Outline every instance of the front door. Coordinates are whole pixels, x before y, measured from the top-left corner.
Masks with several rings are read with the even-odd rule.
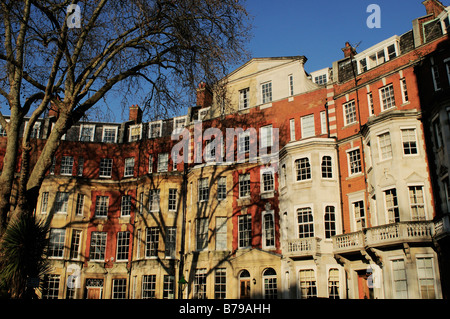
[[[240,299],[250,299],[250,279],[241,279],[240,282]]]
[[[95,287],[90,287],[86,290],[88,290],[87,297],[87,299],[101,299],[101,292],[102,288]]]
[[[365,269],[364,271],[358,272],[358,283],[359,299],[373,299],[373,286],[371,280],[369,280],[371,273],[367,273]]]

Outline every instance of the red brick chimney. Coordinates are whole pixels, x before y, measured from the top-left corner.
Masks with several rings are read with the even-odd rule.
[[[356,50],[348,43],[350,42],[346,42],[345,44],[345,48],[342,49],[342,50],[344,53],[345,58],[353,56],[357,54]]]
[[[441,12],[445,10],[445,6],[438,0],[426,0],[421,3],[425,6],[427,14],[428,15],[432,14],[433,16],[433,18],[438,16]]]
[[[200,83],[197,90],[197,106],[200,106],[201,108],[208,107],[212,105],[213,95],[210,89],[205,82],[200,82]]]
[[[142,119],[142,115],[143,113],[141,109],[138,105],[132,105],[129,110],[129,121],[133,121],[136,123],[141,123]]]

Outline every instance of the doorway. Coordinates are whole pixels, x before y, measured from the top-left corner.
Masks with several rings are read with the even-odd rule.
[[[357,271],[358,279],[358,285],[359,299],[374,299],[374,292],[373,287],[372,272],[366,269],[364,270]]]
[[[103,279],[86,279],[86,299],[102,299],[103,285]]]
[[[244,270],[240,273],[239,278],[239,298],[242,299],[250,299],[250,287],[251,289],[250,282],[250,275],[248,271],[246,270]]]

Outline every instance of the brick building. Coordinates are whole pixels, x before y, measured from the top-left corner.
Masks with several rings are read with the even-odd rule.
[[[450,51],[447,31],[449,24],[448,9],[436,0],[423,1],[428,15],[414,20],[412,30],[400,36],[396,35],[359,53],[347,43],[343,49],[344,57],[327,68],[308,74],[304,68],[307,59],[303,56],[252,59],[226,77],[227,103],[218,103],[208,85],[201,83],[197,91],[197,104],[183,116],[144,123],[138,106],[131,106],[129,121],[122,123],[81,122],[70,128],[63,138],[40,192],[35,216],[43,218],[53,211],[49,256],[54,270],[45,278],[43,298],[107,298],[130,299],[161,298],[381,298],[443,298],[449,295],[448,255],[449,213],[448,177],[450,134],[449,123]],[[36,122],[33,138],[36,151],[44,143],[57,113]],[[182,140],[186,144],[182,152],[174,151]]]

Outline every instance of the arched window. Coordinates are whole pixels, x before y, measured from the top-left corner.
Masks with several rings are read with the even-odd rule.
[[[272,268],[267,268],[263,273],[264,293],[264,298],[267,299],[277,299],[278,292],[277,289],[277,276],[276,271]]]
[[[308,158],[300,158],[302,159],[298,159],[295,161],[296,175],[296,180],[299,181],[306,180],[310,180],[311,178],[311,168],[310,163]]]
[[[328,286],[329,299],[339,299],[339,270],[334,268],[330,269],[329,268]]]
[[[331,156],[323,156],[322,159],[321,168],[322,174],[322,178],[333,178],[332,169],[332,160]]]

